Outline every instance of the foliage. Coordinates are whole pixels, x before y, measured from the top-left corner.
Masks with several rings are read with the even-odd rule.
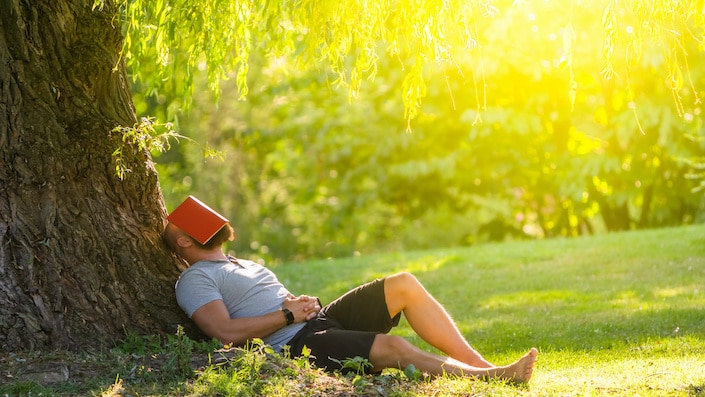
[[[600,43],[590,39],[602,29],[588,9],[573,47],[574,77],[581,87],[572,106],[563,93],[571,79],[561,60],[563,55],[544,43],[560,39],[564,26],[558,16],[566,11],[557,6],[542,20],[517,12],[481,24],[479,38],[488,44],[481,62],[469,56],[455,60],[462,68],[437,70],[427,85],[427,98],[409,134],[394,89],[405,77],[393,68],[397,60],[381,55],[377,60],[377,79],[385,82],[360,88],[358,101],[349,102],[341,91],[331,88],[328,75],[298,70],[283,61],[273,64],[263,59],[251,60],[249,101],[238,101],[232,87],[225,85],[218,108],[211,106],[212,98],[200,91],[191,110],[181,118],[181,131],[199,141],[210,142],[226,154],[226,163],[204,162],[199,153],[182,145],[156,159],[168,208],[174,208],[187,192],[199,196],[233,218],[239,239],[231,247],[238,255],[256,257],[266,261],[347,256],[389,249],[411,249],[472,244],[495,240],[565,236],[702,222],[704,197],[692,191],[698,186],[696,161],[704,154],[702,114],[698,93],[681,92],[686,113],[680,116],[658,71],[664,61],[652,50],[644,50],[644,62],[631,66],[630,85],[638,92],[651,91],[631,102],[621,73],[604,82],[600,75],[600,60],[589,55],[599,52]],[[469,79],[464,70],[482,71],[493,85],[484,100],[475,97],[475,78]],[[505,34],[510,26],[527,25],[521,43]],[[704,53],[688,47],[693,63],[705,62]],[[697,86],[705,82],[705,75],[698,69],[690,73]],[[614,60],[613,67],[623,71],[622,65]],[[512,49],[512,58],[504,55],[507,48]],[[540,9],[536,16],[550,12]]]
[[[701,395],[705,384],[705,337],[702,320],[705,249],[701,240],[705,227],[701,225],[566,239],[515,242],[454,249],[394,253],[353,259],[329,260],[277,266],[274,270],[292,291],[317,295],[326,303],[356,284],[395,271],[411,271],[454,317],[461,331],[490,362],[508,363],[534,344],[541,351],[530,387],[522,388],[499,382],[482,382],[448,376],[423,380],[408,369],[358,377],[332,376],[310,367],[307,358],[294,360],[275,354],[258,340],[243,348],[222,349],[214,343],[183,340],[175,335],[168,337],[130,335],[119,347],[107,352],[88,352],[84,355],[56,352],[2,353],[3,373],[0,382],[0,395],[168,395],[173,396],[222,395],[304,396],[325,395],[453,396],[466,395],[531,396],[547,395],[672,396]],[[68,363],[71,370],[70,381],[47,386],[21,379],[21,373],[43,361]],[[189,348],[192,372],[169,378],[158,373],[178,374],[173,362],[166,359],[178,343]],[[393,333],[406,337],[423,349],[431,349],[416,337],[405,319]]]
[[[131,127],[117,126],[111,132],[117,134],[122,137],[123,145],[115,149],[112,154],[115,164],[115,172],[119,179],[123,180],[131,170],[125,164],[123,151],[128,150],[128,147],[134,148],[137,152],[146,150],[151,151],[164,151],[168,150],[172,139],[177,139],[182,138],[174,129],[172,123],[156,124],[152,118],[143,117],[140,122]]]
[[[142,117],[140,121],[131,127],[119,126],[115,127],[111,132],[117,134],[121,137],[123,144],[114,150],[112,154],[115,165],[115,173],[122,181],[132,170],[127,167],[124,160],[124,151],[130,148],[136,152],[146,151],[158,153],[162,153],[170,149],[172,142],[177,142],[183,139],[201,148],[204,157],[209,158],[218,158],[222,160],[222,154],[198,143],[185,136],[178,134],[174,128],[174,124],[170,122],[164,123],[157,123],[153,117]]]
[[[574,53],[576,35],[584,34],[579,25],[588,15],[601,25],[604,37],[601,52],[603,56],[602,75],[608,80],[622,71],[615,64],[624,60],[629,64],[640,62],[646,39],[651,37],[661,47],[667,61],[662,69],[677,105],[681,106],[679,95],[689,77],[690,66],[686,49],[694,43],[702,48],[702,33],[705,29],[702,0],[684,2],[633,0],[621,3],[609,1],[532,2],[501,0],[494,1],[434,0],[380,1],[376,2],[303,0],[294,2],[281,1],[161,0],[115,0],[121,9],[120,20],[124,26],[125,43],[123,55],[135,79],[145,84],[150,92],[160,95],[165,90],[183,95],[187,103],[193,91],[193,79],[195,70],[207,70],[208,86],[218,95],[221,81],[229,77],[232,72],[241,95],[246,96],[250,90],[247,81],[253,55],[266,55],[269,59],[292,58],[301,66],[323,65],[335,75],[334,84],[348,84],[351,97],[357,96],[363,80],[375,77],[379,69],[377,61],[383,54],[401,60],[397,67],[405,71],[400,85],[406,120],[416,117],[427,91],[428,71],[434,68],[462,68],[457,59],[468,54],[481,61],[485,43],[480,36],[483,22],[503,15],[550,16],[563,26],[563,49],[562,64],[570,69],[570,81],[564,95],[573,104],[579,89],[576,78],[578,57]],[[108,0],[94,0],[94,7],[102,7]],[[480,70],[475,75],[485,81],[484,71]],[[630,33],[624,37],[622,30],[630,27]],[[485,87],[480,87],[475,94],[485,93]],[[516,28],[507,31],[523,34]],[[562,9],[562,13],[555,13],[551,9]],[[634,92],[627,81],[630,94]],[[539,7],[542,14],[534,13]]]
[[[675,2],[664,0],[537,2],[513,1],[444,1],[330,2],[309,0],[293,2],[158,0],[115,0],[125,38],[123,57],[136,84],[138,111],[177,121],[181,111],[207,85],[218,98],[227,91],[227,103],[246,97],[250,102],[228,127],[211,120],[208,134],[223,143],[223,152],[233,155],[221,168],[236,168],[220,176],[202,175],[202,160],[184,153],[161,158],[167,164],[160,170],[169,202],[199,184],[219,209],[241,215],[241,240],[234,249],[266,260],[349,255],[383,248],[467,244],[490,239],[557,236],[698,222],[703,199],[689,192],[698,186],[703,148],[701,106],[703,47],[703,1]],[[369,97],[367,106],[324,105],[326,95],[340,85],[348,87],[348,97]],[[125,175],[120,148],[115,154],[118,175]],[[413,137],[399,137],[413,119]],[[221,128],[233,130],[234,138],[220,137]],[[237,186],[215,188],[207,182],[232,183]],[[94,0],[95,8],[114,2]],[[200,83],[198,73],[205,72],[206,83]],[[223,87],[230,78],[236,87]],[[374,79],[382,84],[362,83]]]

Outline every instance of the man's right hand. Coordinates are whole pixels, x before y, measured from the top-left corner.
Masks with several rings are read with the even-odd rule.
[[[294,314],[295,322],[304,322],[315,318],[319,311],[321,310],[320,301],[315,297],[304,295],[296,297],[289,295],[283,303],[283,306],[288,309]]]

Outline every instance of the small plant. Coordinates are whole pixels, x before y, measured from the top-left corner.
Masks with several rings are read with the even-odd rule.
[[[122,181],[131,171],[124,158],[124,151],[126,146],[130,146],[135,151],[141,151],[146,150],[152,152],[156,151],[162,153],[170,149],[172,140],[178,141],[184,139],[196,144],[196,142],[185,136],[177,133],[173,123],[156,123],[154,118],[143,117],[140,121],[131,127],[121,126],[115,127],[111,132],[116,133],[121,135],[123,144],[114,150],[112,154],[115,164],[115,173]],[[224,156],[222,152],[212,149],[207,146],[198,145],[203,150],[205,158],[218,158],[224,162]]]
[[[335,362],[341,365],[341,369],[343,373],[348,373],[352,372],[358,375],[362,375],[366,373],[366,370],[372,368],[372,365],[370,361],[359,356],[343,360],[339,360],[331,358],[331,361]]]
[[[118,349],[123,352],[129,354],[142,357],[146,355],[150,352],[161,351],[162,349],[162,344],[161,339],[158,335],[150,336],[143,336],[132,332],[118,345]]]
[[[127,356],[122,358],[127,366],[118,374],[124,379],[136,382],[166,382],[181,381],[192,377],[194,373],[191,363],[192,356],[196,353],[209,354],[219,346],[214,341],[204,342],[198,342],[191,339],[186,335],[182,326],[178,326],[175,334],[164,337],[157,335],[138,335],[131,332],[125,339],[112,353]]]
[[[343,360],[339,360],[331,358],[331,360],[341,365],[341,369],[342,373],[346,374],[350,377],[352,377],[352,384],[359,393],[365,388],[371,384],[371,383],[366,374],[367,370],[373,366],[369,360],[358,356]]]
[[[185,334],[183,327],[179,325],[175,336],[169,336],[165,348],[169,357],[165,366],[162,370],[174,378],[190,377],[193,373],[191,366],[191,354],[194,349],[194,342],[189,338]]]
[[[115,149],[112,154],[115,162],[115,170],[118,177],[123,180],[131,170],[127,165],[124,159],[124,152],[126,145],[130,145],[137,151],[141,151],[146,150],[151,151],[155,150],[161,152],[168,150],[170,146],[171,139],[179,139],[184,137],[176,133],[173,123],[158,124],[151,118],[144,117],[132,127],[121,126],[115,127],[111,132],[121,134],[123,145]]]
[[[207,387],[210,393],[221,395],[256,396],[266,394],[265,390],[286,377],[297,377],[297,370],[290,370],[290,368],[296,368],[295,364],[287,364],[287,358],[275,353],[271,346],[267,345],[260,339],[254,339],[241,348],[232,348],[226,345],[224,349],[218,351],[221,359],[218,364],[207,366],[195,382],[196,393],[200,393],[200,387]]]
[[[416,368],[413,364],[409,364],[404,370],[403,372],[408,379],[415,381],[421,380],[423,377],[423,373]]]

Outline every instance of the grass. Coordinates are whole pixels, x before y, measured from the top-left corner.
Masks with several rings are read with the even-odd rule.
[[[705,225],[622,233],[581,238],[514,242],[418,252],[401,252],[376,256],[281,265],[273,269],[294,294],[318,295],[325,303],[364,281],[399,271],[412,271],[455,319],[462,333],[487,359],[498,364],[508,364],[534,345],[541,351],[530,387],[517,387],[495,382],[474,382],[462,379],[411,380],[400,371],[387,371],[380,377],[328,376],[308,366],[303,360],[290,360],[266,354],[266,346],[215,353],[211,344],[200,345],[179,336],[128,339],[121,348],[93,355],[93,359],[72,355],[74,361],[85,360],[84,371],[93,374],[82,382],[73,378],[48,388],[16,377],[0,379],[0,395],[101,395],[122,394],[139,395],[320,395],[455,396],[459,395],[546,396],[705,396]],[[404,336],[425,349],[434,350],[416,337],[406,322],[392,332]],[[0,363],[17,369],[17,360],[35,360],[30,356],[3,354]]]

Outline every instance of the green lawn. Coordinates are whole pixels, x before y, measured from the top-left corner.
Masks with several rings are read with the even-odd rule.
[[[497,364],[508,364],[534,345],[541,352],[529,387],[446,378],[424,381],[410,380],[398,371],[389,371],[383,377],[355,379],[328,377],[290,359],[263,364],[264,356],[245,352],[245,358],[231,359],[226,366],[206,361],[195,374],[174,369],[174,340],[159,339],[164,347],[156,352],[134,352],[135,340],[126,343],[127,349],[100,356],[94,375],[83,384],[75,379],[53,388],[42,388],[27,382],[20,384],[0,380],[0,395],[94,394],[167,395],[297,395],[301,396],[358,394],[396,396],[522,395],[527,396],[705,396],[705,225],[689,227],[653,230],[568,239],[511,242],[463,248],[401,253],[283,265],[273,269],[295,294],[318,295],[325,303],[360,283],[398,271],[411,271],[448,310],[467,339],[489,360]],[[431,349],[415,336],[404,320],[394,333],[405,336],[423,348]],[[16,362],[20,356],[4,355],[2,363]],[[155,358],[161,355],[165,358],[157,370]]]
[[[455,318],[467,339],[491,361],[501,364],[511,361],[534,345],[541,351],[527,395],[705,395],[705,225],[604,235],[582,238],[515,242],[422,252],[399,253],[351,260],[323,261],[278,267],[276,271],[295,293],[317,294],[326,302],[361,282],[393,272],[408,271],[414,273]],[[405,323],[396,332],[427,348]]]

